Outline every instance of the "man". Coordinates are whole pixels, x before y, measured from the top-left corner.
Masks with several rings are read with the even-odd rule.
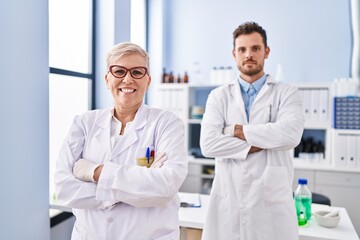
[[[215,158],[216,163],[215,176],[211,193],[208,213],[204,227],[202,239],[207,240],[237,239],[244,240],[283,240],[298,239],[297,219],[292,194],[293,164],[289,150],[298,145],[302,135],[304,124],[301,99],[296,87],[276,82],[268,75],[264,73],[264,61],[268,58],[270,51],[265,30],[255,22],[248,22],[239,26],[233,33],[233,43],[234,47],[232,53],[240,73],[236,81],[217,88],[210,93],[201,126],[200,144],[203,155]]]

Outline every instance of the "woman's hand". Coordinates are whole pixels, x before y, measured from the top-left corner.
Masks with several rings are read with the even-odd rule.
[[[103,165],[99,164],[96,164],[88,160],[84,159],[79,159],[79,160],[75,162],[73,169],[73,173],[76,178],[83,181],[93,182],[97,182],[99,178],[102,168]]]
[[[167,159],[167,157],[165,153],[158,152],[155,154],[155,158],[154,161],[150,167],[151,168],[161,168],[164,163]]]

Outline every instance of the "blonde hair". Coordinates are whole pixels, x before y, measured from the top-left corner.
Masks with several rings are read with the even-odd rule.
[[[149,58],[148,53],[139,46],[133,43],[128,42],[124,42],[122,43],[116,44],[108,53],[106,59],[107,67],[108,69],[110,65],[114,60],[115,59],[120,58],[120,57],[132,54],[138,54],[144,57],[146,66],[149,71]]]

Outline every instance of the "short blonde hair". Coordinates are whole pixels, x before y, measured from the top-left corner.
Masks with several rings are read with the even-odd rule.
[[[138,54],[144,57],[146,66],[149,71],[149,58],[148,53],[139,46],[133,43],[128,42],[124,42],[122,43],[116,44],[108,53],[106,59],[107,67],[108,69],[110,65],[114,60],[115,59],[120,58],[120,57],[132,54]]]

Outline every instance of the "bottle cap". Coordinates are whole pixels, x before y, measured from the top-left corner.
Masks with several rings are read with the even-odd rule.
[[[298,184],[307,184],[307,179],[299,178],[298,180]]]

